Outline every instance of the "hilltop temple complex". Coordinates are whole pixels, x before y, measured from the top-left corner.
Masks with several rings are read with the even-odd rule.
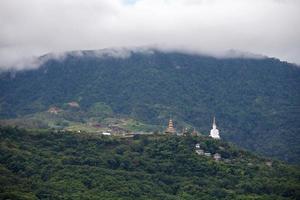
[[[173,121],[170,117],[169,121],[168,126],[165,131],[166,134],[182,136],[186,136],[189,135],[188,129],[187,128],[183,128],[181,133],[177,132],[175,128],[174,127]],[[215,139],[220,139],[219,130],[218,130],[216,125],[215,116],[213,119],[213,123],[211,131],[209,136]],[[199,134],[196,130],[195,128],[194,128],[191,134],[193,136],[198,136]]]
[[[194,128],[192,132],[189,131],[187,127],[183,127],[181,132],[177,132],[175,128],[174,127],[173,121],[170,117],[169,121],[168,126],[165,131],[165,134],[181,136],[187,136],[189,135],[194,136],[198,136],[201,134],[197,132],[195,128]],[[206,150],[201,148],[200,143],[197,143],[195,146],[195,153],[200,156],[209,157],[210,157],[217,162],[224,160],[221,155],[221,154],[214,152],[212,152],[207,149]],[[214,139],[220,139],[219,130],[217,129],[216,120],[214,116],[213,121],[212,128],[210,132],[209,137],[213,138]]]

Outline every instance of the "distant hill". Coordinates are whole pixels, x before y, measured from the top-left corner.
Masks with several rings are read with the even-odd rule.
[[[300,68],[294,65],[271,58],[219,58],[175,52],[163,52],[158,50],[138,51],[87,51],[66,53],[58,59],[48,55],[40,58],[43,62],[40,68],[33,70],[0,73],[0,118],[12,118],[47,110],[52,106],[63,107],[66,103],[74,101],[78,103],[82,112],[93,110],[98,103],[112,110],[113,113],[131,117],[149,124],[165,126],[170,115],[174,118],[175,126],[180,126],[184,123],[194,126],[202,133],[206,134],[210,131],[213,116],[216,116],[218,126],[221,132],[221,137],[226,140],[231,141],[245,148],[270,156],[291,162],[300,162]]]
[[[187,200],[194,199],[205,200],[226,199],[230,200],[241,199],[273,200],[278,199],[300,199],[299,167],[286,165],[281,162],[258,157],[251,153],[239,149],[223,141],[217,141],[207,137],[181,137],[161,135],[144,136],[138,135],[133,138],[104,137],[91,134],[78,134],[73,132],[29,131],[13,128],[0,127],[0,199],[94,199],[129,200],[133,199],[144,200],[148,199],[159,200]],[[215,161],[211,156],[198,155],[195,151],[196,144],[200,144],[201,149],[213,155],[217,154],[221,155],[221,160]]]

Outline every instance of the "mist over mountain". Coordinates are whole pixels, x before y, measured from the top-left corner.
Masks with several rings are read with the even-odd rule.
[[[94,49],[100,49],[109,47],[130,46],[136,46],[156,44],[161,46],[186,48],[196,51],[208,51],[215,52],[233,48],[272,56],[290,62],[299,63],[300,42],[299,38],[300,32],[300,2],[296,0],[174,0],[99,0],[90,2],[83,0],[61,1],[44,0],[42,4],[37,0],[28,0],[24,3],[17,0],[0,0],[0,9],[1,30],[0,39],[0,69],[9,69],[17,63],[22,62],[26,57],[42,55],[48,52]]]
[[[165,126],[170,114],[174,119],[176,125],[182,122],[195,126],[202,134],[207,134],[211,127],[212,117],[216,116],[218,126],[221,132],[221,137],[242,147],[270,156],[291,162],[299,163],[300,150],[299,146],[300,138],[299,134],[300,128],[300,67],[272,58],[249,58],[249,56],[232,58],[206,56],[188,53],[165,51],[152,49],[141,51],[116,51],[112,50],[100,51],[79,51],[65,54],[55,57],[48,55],[40,58],[41,63],[39,68],[30,70],[5,72],[0,74],[0,118],[13,118],[37,112],[48,110],[50,106],[60,106],[67,102],[74,101],[78,102],[83,112],[92,107],[95,103],[100,102],[110,107],[117,114],[129,116],[150,124]]]

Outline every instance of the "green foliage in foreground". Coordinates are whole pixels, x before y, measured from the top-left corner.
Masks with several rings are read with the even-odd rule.
[[[13,128],[2,128],[0,130],[0,199],[162,199],[166,200],[171,199],[270,199],[300,199],[300,186],[299,182],[300,174],[298,167],[286,165],[274,160],[271,168],[265,164],[266,160],[255,156],[245,151],[241,151],[223,141],[215,141],[205,137],[139,136],[129,139],[105,137],[98,137],[91,135],[83,135],[72,133],[58,133],[47,131],[29,131]],[[227,161],[216,162],[209,158],[196,155],[193,148],[198,141],[204,150],[212,153],[219,152]]]

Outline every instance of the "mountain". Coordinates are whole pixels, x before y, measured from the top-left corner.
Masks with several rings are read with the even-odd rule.
[[[263,57],[259,58],[221,58],[177,52],[167,52],[152,49],[141,51],[134,51],[130,50],[120,51],[111,50],[70,52],[60,56],[47,55],[40,58],[41,66],[37,69],[22,71],[16,71],[4,72],[0,74],[0,115],[2,119],[21,117],[38,112],[46,111],[52,107],[62,108],[70,102],[76,102],[80,107],[80,113],[96,110],[98,104],[110,110],[116,115],[127,116],[147,124],[165,127],[171,115],[178,129],[182,128],[184,124],[195,127],[203,134],[208,134],[212,121],[213,116],[216,116],[218,126],[221,132],[221,136],[224,140],[233,142],[242,147],[269,156],[296,163],[300,163],[300,133],[300,68],[295,65],[280,61],[276,59]]]
[[[162,135],[152,135],[148,136],[138,135],[132,138],[96,136],[95,134],[80,134],[72,132],[46,131],[28,131],[20,129],[0,127],[0,199],[7,199],[109,199],[113,200],[146,199],[180,200],[201,199],[209,200],[222,199],[244,199],[271,200],[300,199],[299,167],[287,165],[280,162],[258,157],[246,151],[241,150],[225,142],[207,137],[181,137]],[[206,153],[219,154],[222,158],[216,162],[211,156],[199,155],[194,151],[197,143]]]

